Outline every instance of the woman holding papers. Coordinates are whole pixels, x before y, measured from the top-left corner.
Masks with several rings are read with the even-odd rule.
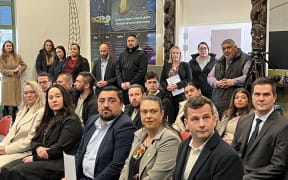
[[[174,123],[177,114],[179,109],[179,102],[183,101],[185,99],[184,92],[184,88],[187,82],[192,81],[192,73],[189,64],[181,61],[181,51],[179,47],[175,46],[170,49],[170,54],[169,58],[168,63],[164,64],[161,75],[160,82],[161,85],[166,94],[170,100],[171,104],[171,106],[169,109],[168,118],[168,122],[170,123]]]
[[[63,151],[68,154],[75,154],[76,152],[82,136],[82,125],[79,119],[75,113],[72,107],[71,99],[68,92],[61,86],[56,84],[51,87],[47,92],[46,99],[46,103],[43,117],[40,122],[40,124],[36,130],[36,134],[32,139],[31,148],[32,146],[32,155],[13,161],[2,168],[0,179],[19,180],[54,179],[60,179],[64,176],[64,172]]]

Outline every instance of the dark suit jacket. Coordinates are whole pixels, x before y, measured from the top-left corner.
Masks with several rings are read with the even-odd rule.
[[[189,180],[232,180],[242,180],[243,173],[243,169],[241,161],[236,152],[227,144],[223,141],[216,131],[215,132],[205,145],[189,175]],[[181,180],[185,170],[185,166],[189,153],[190,148],[189,145],[191,137],[180,144],[176,161],[176,166],[174,175],[173,180]]]
[[[107,81],[108,85],[112,85],[117,86],[116,68],[116,61],[115,61],[111,59],[113,58],[109,57],[105,73],[104,78],[105,81]],[[96,79],[96,83],[101,80],[102,80],[101,75],[101,59],[100,59],[95,62],[95,63],[92,70],[92,74],[94,75]]]
[[[99,148],[95,163],[94,180],[118,180],[120,175],[121,170],[129,154],[134,135],[135,128],[130,118],[126,114],[122,113],[115,119],[112,125],[107,132]],[[88,144],[90,139],[95,131],[95,120],[98,119],[99,115],[92,115],[89,119],[85,127],[84,132],[78,151],[76,155],[76,161],[77,179],[89,179],[83,174],[82,163],[83,158]]]
[[[232,146],[238,151],[239,155],[243,161],[244,169],[244,175],[243,179],[248,180],[263,180],[267,179],[272,180],[282,180],[286,170],[286,163],[288,159],[288,121],[283,118],[277,111],[273,111],[265,122],[256,139],[255,140],[253,145],[247,153],[246,158],[244,153],[246,148],[252,124],[255,114],[253,113],[243,117],[239,119],[234,138]]]
[[[141,128],[143,127],[141,126],[143,126],[141,121],[140,112],[138,112],[138,113],[132,121],[134,124],[137,130]],[[130,104],[126,105],[125,104],[125,109],[124,111],[130,118],[134,110],[134,107]]]

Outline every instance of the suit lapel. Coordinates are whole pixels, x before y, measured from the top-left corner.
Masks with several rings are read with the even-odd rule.
[[[152,158],[154,158],[154,157],[157,152],[157,144],[163,133],[163,127],[159,127],[161,128],[159,129],[157,135],[153,138],[152,143],[147,149],[140,162],[139,171],[139,173],[141,178],[141,173],[142,175],[144,169],[146,168],[147,164],[149,164]]]
[[[255,147],[261,139],[273,125],[273,120],[276,119],[275,114],[276,116],[275,112],[271,112],[273,113],[271,114],[270,115],[264,123],[263,126],[260,131],[253,144],[249,151],[250,152],[246,152],[249,154]]]
[[[217,132],[215,130],[215,132],[212,136],[208,141],[204,147],[198,158],[193,167],[190,173],[189,178],[190,179],[194,179],[195,176],[210,156],[211,154],[211,149],[215,148],[215,147],[219,142],[221,139]]]
[[[105,80],[109,77],[107,77],[109,72],[111,68],[112,63],[110,58],[109,57],[106,69],[104,76],[104,80]]]
[[[101,60],[100,58],[99,63],[98,61],[96,68],[97,66],[96,70],[97,68],[96,73],[96,74],[97,78],[96,76],[97,81],[100,81],[102,79],[101,76]]]
[[[245,119],[240,119],[240,122],[241,120],[244,121],[240,123],[244,123],[243,124],[244,129],[241,129],[241,134],[245,135],[244,136],[242,143],[240,146],[241,146],[239,153],[240,153],[240,156],[243,160],[244,156],[244,150],[246,149],[250,133],[250,132],[252,125],[255,114],[253,113],[249,115],[248,114],[247,120]]]

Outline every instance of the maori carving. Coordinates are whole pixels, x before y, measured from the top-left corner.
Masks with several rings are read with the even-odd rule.
[[[77,7],[75,0],[70,0],[68,1],[69,5],[69,36],[68,49],[69,49],[71,44],[74,43],[80,44],[80,26],[78,14]]]
[[[172,46],[173,47],[175,43],[175,0],[165,0],[164,5],[164,25],[165,29],[164,34],[164,63],[167,63],[169,58],[169,52]]]
[[[250,17],[252,24],[251,34],[252,38],[252,49],[255,50],[263,52],[265,52],[266,46],[266,38],[267,18],[267,0],[251,0],[252,8],[251,12],[250,13]]]

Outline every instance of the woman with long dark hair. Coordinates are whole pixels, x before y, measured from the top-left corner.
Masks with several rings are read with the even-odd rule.
[[[26,157],[22,159],[16,160],[8,164],[2,168],[0,179],[27,180],[57,179],[61,179],[64,175],[63,151],[68,154],[75,154],[81,139],[83,130],[80,120],[74,112],[68,92],[61,86],[56,84],[51,87],[47,92],[45,109],[44,114],[39,126],[36,130],[36,133],[32,140],[31,146],[32,148],[32,155]]]
[[[36,67],[37,75],[38,75],[42,72],[44,72],[49,73],[50,69],[51,68],[54,61],[56,55],[55,50],[54,44],[52,40],[48,39],[44,41],[43,48],[39,50],[39,54],[37,55],[36,62]]]

